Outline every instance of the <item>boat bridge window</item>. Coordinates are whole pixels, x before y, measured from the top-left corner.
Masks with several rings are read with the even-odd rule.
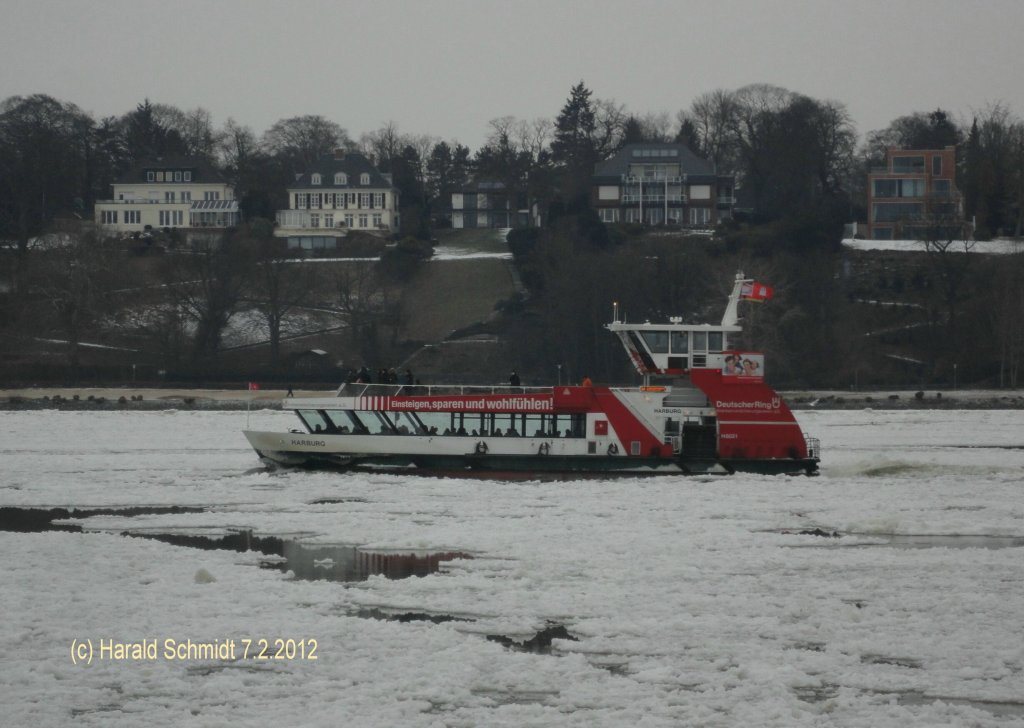
[[[640,333],[647,345],[651,353],[659,354],[660,353],[668,353],[669,341],[669,332],[665,331],[644,331]]]
[[[684,332],[671,332],[671,349],[672,353],[680,353],[684,354],[689,352],[688,343],[688,332],[682,331]]]
[[[723,350],[724,342],[724,332],[718,331],[708,332],[708,350],[711,352],[720,352]]]
[[[694,351],[702,352],[707,351],[708,346],[708,332],[704,331],[694,331],[692,334],[692,347]]]

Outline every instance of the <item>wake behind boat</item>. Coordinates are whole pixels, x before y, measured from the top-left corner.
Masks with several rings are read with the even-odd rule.
[[[620,322],[618,310],[607,328],[618,336],[644,383],[637,387],[571,386],[552,387],[420,385],[345,383],[329,398],[286,398],[281,407],[295,411],[304,428],[286,433],[250,431],[244,433],[259,456],[272,464],[303,467],[450,474],[542,476],[693,474],[727,474],[739,471],[773,474],[813,474],[818,470],[818,441],[806,437],[783,399],[764,382],[764,355],[728,347],[740,330],[737,313],[739,300],[765,300],[772,290],[738,274],[721,325],[688,325],[675,318],[666,324]]]

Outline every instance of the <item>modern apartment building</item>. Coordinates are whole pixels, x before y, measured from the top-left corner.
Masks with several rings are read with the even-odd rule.
[[[868,237],[872,239],[927,239],[952,236],[962,237],[969,233],[968,226],[963,217],[963,198],[955,183],[956,149],[953,145],[941,149],[887,149],[884,167],[871,170],[868,176],[867,202],[868,212]]]

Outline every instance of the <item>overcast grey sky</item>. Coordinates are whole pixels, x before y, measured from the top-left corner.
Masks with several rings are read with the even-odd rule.
[[[0,98],[42,92],[74,103],[97,117],[123,114],[143,100],[211,111],[218,126],[231,116],[260,134],[280,118],[319,113],[345,127],[353,138],[393,120],[402,132],[440,136],[478,148],[488,132],[488,120],[505,115],[527,118],[556,116],[574,83],[582,79],[597,97],[615,99],[636,113],[679,111],[704,91],[762,82],[845,103],[861,134],[886,126],[895,117],[942,106],[960,118],[999,100],[1019,114],[1023,111],[1020,48],[1024,34],[1024,0],[699,0],[391,0],[204,0],[0,0]]]

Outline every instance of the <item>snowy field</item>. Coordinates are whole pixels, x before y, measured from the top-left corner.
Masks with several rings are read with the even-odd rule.
[[[993,240],[985,241],[956,242],[949,249],[954,252],[964,252],[966,246],[970,252],[981,254],[996,255],[1008,255],[1024,253],[1024,241],[1019,239],[1003,238],[998,238]],[[846,238],[841,242],[844,246],[858,250],[884,250],[904,252],[925,252],[925,244],[917,240],[874,240]]]
[[[263,471],[241,435],[245,412],[0,412],[0,507],[206,506],[205,512],[81,518],[84,532],[0,533],[6,564],[0,578],[0,725],[97,726],[995,726],[1024,725],[1024,411],[861,411],[799,412],[805,430],[821,439],[824,461],[819,478],[760,477],[509,483],[428,478]],[[259,568],[262,553],[188,548],[120,534],[170,532],[218,536],[246,531],[323,545],[352,545],[378,553],[464,552],[429,576],[341,583]],[[169,659],[165,640],[238,645],[235,659]],[[315,659],[253,659],[260,639],[316,641]],[[100,641],[157,641],[155,658],[100,658]],[[560,636],[533,653],[486,637],[500,634],[523,643],[543,631]],[[288,429],[291,415],[261,410],[252,414],[253,428]],[[255,644],[243,659],[244,638]]]

